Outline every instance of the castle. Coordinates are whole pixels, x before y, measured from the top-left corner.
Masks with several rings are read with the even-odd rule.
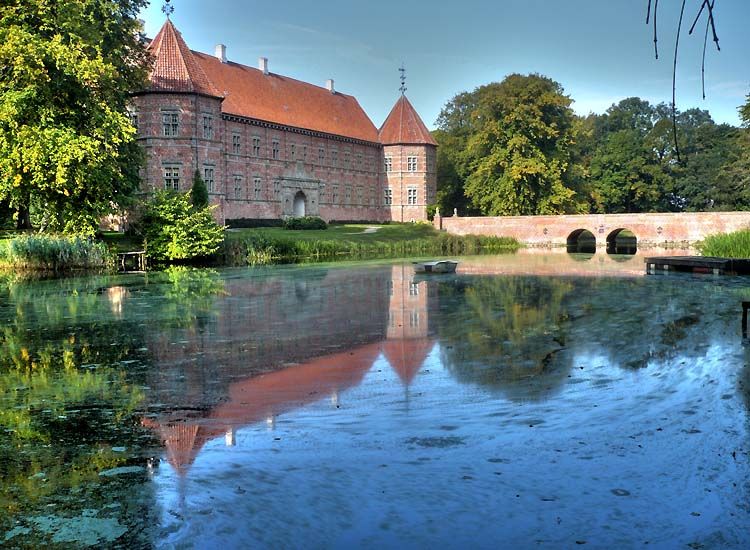
[[[196,169],[203,178],[220,222],[243,219],[267,220],[306,215],[319,216],[328,221],[410,221],[427,219],[426,205],[436,202],[436,142],[405,95],[401,95],[382,127],[377,129],[354,97],[337,91],[330,79],[324,88],[270,72],[267,58],[260,58],[257,69],[227,60],[226,46],[218,45],[214,56],[190,50],[169,17],[147,48],[154,57],[147,88],[133,95],[131,117],[138,132],[137,138],[147,155],[142,177],[145,192],[161,188],[185,191],[190,190]]]

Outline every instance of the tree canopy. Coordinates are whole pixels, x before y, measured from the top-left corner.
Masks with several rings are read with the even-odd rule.
[[[440,115],[434,135],[440,146],[438,153],[438,204],[443,212],[449,213],[456,207],[463,214],[503,215],[595,212],[600,213],[750,209],[750,101],[739,109],[746,128],[736,128],[726,124],[716,124],[707,111],[695,108],[676,113],[678,143],[674,141],[672,108],[664,102],[656,105],[637,97],[627,98],[612,106],[602,115],[576,116],[569,107],[573,100],[564,94],[560,85],[541,75],[511,75],[502,81],[459,94],[447,103]]]
[[[125,108],[129,92],[142,87],[147,71],[148,58],[141,40],[136,16],[148,0],[11,0],[0,5],[0,96],[0,199],[18,211],[19,225],[28,226],[30,209],[39,210],[45,226],[75,232],[90,232],[97,224],[100,217],[116,208],[137,188],[140,151],[134,142],[135,132]]]

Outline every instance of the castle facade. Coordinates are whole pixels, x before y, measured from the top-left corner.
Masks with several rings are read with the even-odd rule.
[[[426,207],[436,201],[436,142],[405,95],[401,95],[382,127],[377,129],[354,97],[337,91],[332,80],[320,87],[270,72],[267,59],[260,58],[257,69],[227,60],[225,45],[218,45],[214,55],[191,51],[169,18],[148,47],[154,60],[147,88],[133,95],[131,116],[138,131],[138,140],[147,154],[142,180],[145,192],[161,188],[189,191],[196,169],[206,183],[211,203],[217,205],[216,215],[220,222],[241,219],[272,219],[308,215],[319,216],[328,221],[407,221],[427,219]]]

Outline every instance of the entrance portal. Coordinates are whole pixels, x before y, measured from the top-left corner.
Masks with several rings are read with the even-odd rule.
[[[295,217],[304,217],[306,214],[306,198],[305,194],[301,191],[300,191],[295,194],[293,206],[293,212]]]

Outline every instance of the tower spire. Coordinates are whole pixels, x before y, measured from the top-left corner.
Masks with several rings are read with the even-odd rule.
[[[399,69],[401,85],[399,89],[402,95],[404,95],[407,90],[406,83],[406,70],[403,63]]]
[[[174,7],[170,3],[171,0],[165,0],[165,2],[163,6],[162,7],[162,12],[166,15],[167,19],[169,19],[171,14],[174,12]]]

